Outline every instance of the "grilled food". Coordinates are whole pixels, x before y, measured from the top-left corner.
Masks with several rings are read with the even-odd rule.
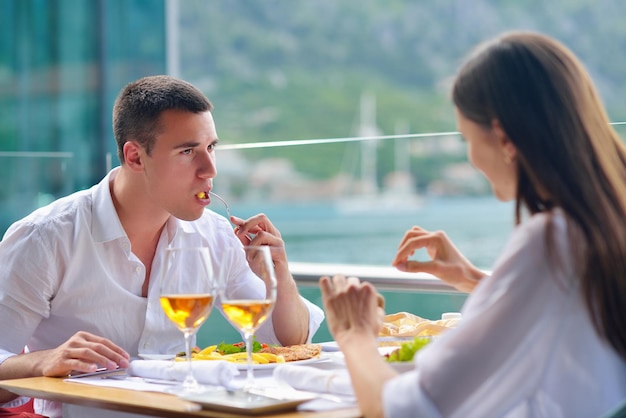
[[[282,347],[276,346],[269,346],[261,349],[260,353],[270,353],[278,356],[282,356],[286,362],[310,359],[311,358],[319,357],[322,349],[322,346],[318,344],[302,344],[300,345],[295,345]]]

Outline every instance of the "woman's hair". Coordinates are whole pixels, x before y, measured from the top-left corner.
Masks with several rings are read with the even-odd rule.
[[[573,229],[583,234],[585,243],[572,242],[576,255],[580,255],[582,287],[592,320],[598,333],[606,339],[622,357],[626,358],[626,317],[623,310],[626,305],[626,149],[612,127],[591,79],[578,59],[562,44],[543,35],[531,33],[510,33],[480,46],[461,69],[455,81],[452,93],[454,102],[459,112],[472,121],[489,128],[496,119],[518,151],[516,156],[518,175],[516,206],[516,222],[520,223],[522,206],[532,214],[559,206],[576,225]]]
[[[173,77],[162,75],[145,77],[130,83],[121,91],[116,100],[113,111],[113,132],[117,141],[119,162],[124,163],[123,148],[125,143],[131,140],[136,141],[145,149],[147,154],[150,155],[156,136],[159,131],[159,120],[161,113],[167,110],[179,110],[194,113],[199,113],[213,110],[213,106],[203,93],[191,84],[185,81]]]

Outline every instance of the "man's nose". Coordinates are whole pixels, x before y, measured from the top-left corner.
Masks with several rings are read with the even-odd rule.
[[[217,174],[217,170],[216,166],[215,157],[213,153],[207,152],[203,154],[200,162],[198,171],[200,176],[207,178],[214,178]]]

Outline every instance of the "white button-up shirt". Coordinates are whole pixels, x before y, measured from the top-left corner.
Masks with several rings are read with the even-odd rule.
[[[117,216],[110,193],[110,183],[116,174],[115,168],[98,184],[89,189],[72,194],[36,211],[11,226],[0,244],[0,363],[21,351],[27,345],[31,352],[58,347],[78,331],[86,331],[109,339],[135,357],[139,352],[168,353],[184,351],[183,335],[164,314],[160,305],[158,284],[165,248],[174,242],[178,246],[208,246],[214,266],[219,268],[225,249],[241,245],[225,218],[207,209],[199,220],[188,222],[170,217],[160,237],[153,263],[147,298],[141,295],[146,266],[132,253],[130,242]],[[228,285],[230,297],[255,298],[265,294],[262,282],[246,272],[247,264],[243,256],[230,270]],[[309,342],[323,320],[323,311],[303,298],[310,312]],[[279,344],[269,318],[256,334],[259,341]],[[53,405],[47,405],[40,412],[54,417]],[[67,411],[64,416],[76,416]],[[114,413],[107,411],[106,417]]]
[[[419,352],[416,358],[417,370],[403,374],[387,383],[384,388],[383,400],[386,417],[513,418],[584,418],[601,416],[626,399],[626,363],[603,339],[599,338],[591,322],[573,267],[575,260],[571,250],[565,219],[560,211],[555,212],[553,227],[555,248],[564,270],[559,270],[551,260],[546,244],[546,214],[537,214],[516,229],[494,267],[493,274],[480,282],[463,307],[463,318],[456,329],[448,331]]]

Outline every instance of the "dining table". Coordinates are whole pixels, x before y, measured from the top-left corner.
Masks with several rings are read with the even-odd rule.
[[[320,417],[333,418],[358,418],[363,416],[354,402],[336,407],[322,410],[305,410],[294,408],[290,410],[264,412],[252,411],[228,411],[217,409],[208,408],[200,403],[190,401],[174,395],[160,391],[146,391],[117,387],[84,384],[74,379],[41,376],[35,377],[4,380],[0,381],[1,388],[21,396],[42,399],[94,408],[98,408],[157,417],[200,417],[231,418],[242,417],[251,415],[268,418],[316,418]]]

